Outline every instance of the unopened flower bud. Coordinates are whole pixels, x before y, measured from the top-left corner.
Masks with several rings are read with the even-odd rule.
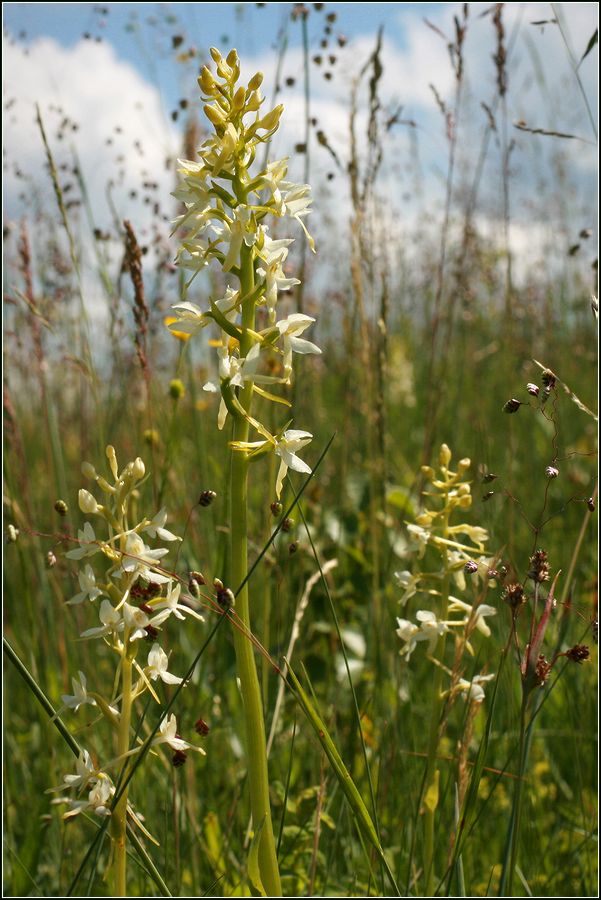
[[[472,503],[472,498],[469,494],[465,494],[458,497],[457,506],[462,509],[467,509],[471,507]]]
[[[19,529],[15,528],[12,524],[7,525],[6,538],[8,543],[16,543],[18,539],[19,535]]]
[[[146,444],[153,447],[158,447],[160,440],[159,432],[155,429],[146,429],[143,433],[143,439]]]
[[[533,383],[529,383],[526,385],[526,389],[529,394],[535,397],[539,395],[540,391],[539,387],[535,384]]]
[[[225,125],[227,120],[225,113],[217,106],[211,105],[205,105],[203,108],[205,114],[211,123],[217,127]]]
[[[441,446],[439,454],[439,462],[442,467],[447,467],[451,460],[452,456],[451,451],[447,444],[443,443]]]
[[[206,581],[202,573],[194,570],[189,572],[188,580],[188,584],[190,592],[196,597],[200,594],[199,586],[205,585]]]
[[[250,80],[248,83],[248,91],[254,91],[258,90],[262,83],[264,77],[262,72],[257,72]]]
[[[145,473],[145,465],[143,461],[139,456],[134,461],[132,465],[132,474],[135,480],[140,480],[144,477]]]
[[[219,63],[222,59],[222,55],[218,49],[214,47],[210,47],[210,54],[215,63]]]
[[[471,560],[467,562],[464,567],[465,574],[475,574],[478,570],[478,564]]]
[[[512,398],[504,404],[502,409],[506,413],[511,414],[517,412],[522,404],[518,399]]]
[[[172,379],[169,384],[169,394],[172,399],[178,400],[184,397],[185,393],[185,387],[183,383],[180,379]]]
[[[264,116],[256,125],[255,130],[260,128],[267,131],[270,131],[277,128],[284,108],[282,104],[280,104]]]
[[[95,468],[91,463],[87,462],[82,462],[81,469],[83,476],[91,480],[96,480],[97,474]]]
[[[420,514],[415,518],[416,524],[417,524],[423,527],[427,527],[431,526],[433,519],[432,514],[425,512]]]
[[[232,108],[236,111],[240,111],[244,107],[245,103],[246,95],[246,90],[241,85],[236,92],[233,99],[232,104]]]
[[[118,475],[118,465],[117,461],[116,452],[112,445],[108,445],[105,451],[107,458],[109,462],[109,466],[114,479],[117,479]]]
[[[282,531],[287,533],[291,531],[295,523],[294,519],[290,518],[285,518],[282,523],[281,527]]]
[[[207,66],[202,66],[201,73],[198,79],[198,83],[201,90],[206,96],[212,96],[214,93],[216,85],[215,79],[210,70]]]
[[[234,68],[239,65],[239,58],[236,49],[231,49],[226,58],[226,62],[230,67]]]
[[[457,463],[458,471],[461,472],[467,470],[470,466],[472,461],[468,458],[463,458]]]
[[[283,507],[282,503],[278,501],[275,501],[270,504],[270,508],[271,512],[274,517],[278,517],[282,513]]]
[[[81,511],[86,514],[96,514],[99,510],[99,506],[93,495],[88,491],[80,488],[78,496],[78,503]]]
[[[68,513],[68,505],[64,500],[60,499],[55,501],[54,506],[55,511],[62,517],[65,517]]]
[[[46,563],[48,568],[52,568],[56,566],[57,562],[57,558],[53,551],[48,551],[46,555]]]
[[[211,505],[216,498],[216,493],[211,490],[206,490],[201,492],[198,502],[199,505],[203,507],[207,507]]]
[[[422,474],[427,478],[431,480],[435,477],[435,472],[433,468],[424,464],[421,468]]]

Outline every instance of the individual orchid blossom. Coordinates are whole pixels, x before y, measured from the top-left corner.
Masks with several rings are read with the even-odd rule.
[[[129,532],[126,536],[124,554],[120,570],[130,576],[135,575],[160,584],[169,582],[170,578],[156,571],[156,562],[170,552],[164,548],[152,549],[146,545],[140,536],[134,532]]]
[[[165,683],[170,684],[180,684],[183,679],[168,672],[168,656],[162,649],[158,643],[154,643],[148,655],[148,665],[145,671],[146,675],[152,680],[159,678]]]
[[[275,453],[281,460],[276,480],[276,498],[280,497],[284,479],[289,468],[295,471],[310,474],[312,470],[308,464],[296,456],[297,451],[310,442],[314,436],[310,433],[302,430],[289,429],[282,435],[281,439],[276,440]]]
[[[296,285],[300,284],[299,279],[292,277],[287,277],[284,272],[282,267],[288,254],[288,250],[284,248],[272,254],[270,253],[264,260],[264,265],[257,268],[257,274],[265,284],[265,301],[268,307],[270,322],[275,322],[275,311],[278,295],[278,291],[286,291]]]
[[[292,370],[292,356],[293,352],[301,354],[321,354],[321,349],[311,342],[299,336],[315,322],[315,318],[299,313],[295,313],[276,323],[276,327],[284,341],[283,361],[285,378],[289,381]]]
[[[90,811],[100,816],[111,816],[110,802],[115,792],[115,788],[110,778],[102,773],[99,773],[97,782],[90,790],[87,801],[69,801],[72,808],[63,814],[63,818],[66,819],[77,815],[85,811]]]
[[[407,570],[394,572],[394,577],[397,584],[403,589],[403,593],[399,601],[403,607],[417,592],[421,576],[418,572],[415,576]]]
[[[81,591],[67,601],[67,605],[77,605],[88,599],[92,601],[103,595],[103,591],[97,586],[94,571],[88,563],[83,570],[78,575]]]
[[[87,694],[87,682],[85,674],[79,670],[79,679],[72,677],[73,695],[63,695],[61,698],[65,707],[72,709],[75,713],[83,705],[88,704],[92,706],[96,706],[96,700]]]
[[[467,614],[463,620],[464,623],[473,622],[475,628],[481,632],[486,637],[490,637],[491,631],[485,620],[486,617],[496,615],[498,611],[493,607],[486,604],[480,604],[475,607],[455,597],[449,597],[449,612],[456,611],[463,611]]]
[[[99,612],[99,617],[102,624],[103,625],[89,629],[81,633],[81,639],[104,637],[111,635],[116,635],[118,631],[123,630],[123,618],[121,612],[113,607],[109,599],[104,599],[101,604]]]
[[[181,540],[181,538],[172,533],[164,527],[167,519],[167,511],[164,506],[142,530],[152,538],[157,538],[169,542]]]
[[[90,523],[86,522],[82,530],[78,530],[78,547],[66,553],[65,556],[70,559],[77,560],[94,555],[100,550],[100,546],[96,538],[94,530]]]
[[[158,613],[161,612],[166,614],[163,621],[170,615],[174,615],[176,619],[183,621],[186,615],[190,616],[201,622],[205,621],[203,616],[190,607],[179,602],[181,591],[181,584],[177,583],[173,588],[169,588],[165,597],[161,596],[158,598],[150,600],[148,604],[149,608]]]
[[[454,690],[462,694],[466,700],[477,703],[481,703],[485,698],[485,693],[482,684],[490,681],[495,678],[495,673],[492,674],[475,676],[471,681],[461,678],[455,687]]]
[[[175,714],[170,714],[161,721],[157,735],[153,738],[152,742],[153,746],[166,744],[175,751],[179,751],[194,750],[204,755],[207,755],[203,748],[192,745],[180,737],[177,733],[177,722]]]

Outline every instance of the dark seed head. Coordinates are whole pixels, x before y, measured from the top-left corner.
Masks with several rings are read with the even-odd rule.
[[[195,730],[199,735],[204,736],[208,735],[210,728],[208,724],[200,717],[195,724]]]
[[[537,583],[541,583],[549,579],[549,569],[548,556],[545,550],[539,549],[530,557],[529,562],[530,566],[527,575],[531,579]]]
[[[535,683],[539,686],[544,685],[548,678],[553,664],[547,660],[545,656],[541,654],[538,658],[535,669]]]
[[[556,381],[556,377],[554,373],[549,369],[545,369],[542,374],[541,378],[544,386],[550,391],[555,387]]]
[[[469,560],[464,566],[464,572],[467,574],[475,574],[478,570],[478,566],[476,562]]]
[[[527,598],[523,588],[521,584],[517,583],[508,586],[503,592],[500,598],[509,605],[511,609],[515,611],[526,602]]]
[[[483,478],[483,483],[489,483],[497,479],[497,475],[493,473],[487,473]]]
[[[512,398],[504,404],[502,409],[506,413],[511,414],[517,412],[522,404],[518,399]]]
[[[278,517],[282,513],[283,507],[280,501],[275,501],[270,504],[270,508],[271,512],[274,517]]]
[[[587,504],[588,508],[591,513],[595,511],[596,506],[593,497],[591,497],[587,500]]]
[[[494,496],[495,491],[490,491],[486,493],[485,493],[482,498],[483,502],[485,502],[489,500],[492,496]]]
[[[235,599],[233,592],[228,588],[223,587],[217,590],[216,599],[219,606],[226,612],[234,603]]]
[[[590,654],[589,648],[585,645],[577,644],[568,650],[565,654],[567,658],[576,663],[580,663],[589,658]]]
[[[68,508],[67,504],[64,500],[58,499],[54,504],[54,509],[61,517],[65,517],[68,513]]]
[[[185,751],[181,750],[176,750],[173,755],[172,759],[172,763],[174,767],[178,768],[184,765],[187,759],[187,755]]]
[[[299,546],[297,542],[293,542],[289,544],[288,552],[289,550],[289,555],[294,555],[297,551]]]
[[[210,490],[204,490],[200,495],[198,502],[199,505],[203,507],[207,507],[211,505],[217,496],[215,492]]]
[[[536,397],[539,394],[540,390],[538,386],[533,383],[529,383],[526,385],[526,389],[529,394]]]
[[[294,519],[290,518],[285,518],[282,523],[281,527],[283,532],[288,533],[291,531],[295,524]]]

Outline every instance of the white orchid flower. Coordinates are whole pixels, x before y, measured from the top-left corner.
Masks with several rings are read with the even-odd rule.
[[[66,601],[67,605],[77,605],[83,602],[88,598],[93,601],[103,594],[102,590],[96,586],[95,574],[91,566],[87,563],[85,567],[78,575],[81,591],[74,596],[70,600]]]
[[[81,638],[86,639],[91,638],[104,637],[110,635],[115,635],[118,631],[123,630],[123,619],[120,610],[114,608],[108,599],[104,599],[101,604],[99,612],[99,618],[103,625],[89,629],[81,633]]]
[[[154,681],[159,677],[164,683],[171,684],[180,684],[183,679],[168,672],[168,656],[162,649],[158,643],[154,643],[148,655],[148,666],[145,671],[149,678]]]
[[[303,355],[308,354],[321,354],[321,349],[311,342],[298,336],[315,322],[315,318],[299,313],[295,313],[277,322],[276,327],[284,339],[284,350],[283,361],[285,376],[289,381],[292,370],[292,353],[295,352]]]
[[[79,680],[74,677],[72,679],[73,695],[62,695],[61,699],[65,707],[72,709],[77,712],[80,707],[87,704],[93,706],[97,705],[95,700],[87,694],[87,680],[85,674],[79,670]]]
[[[171,541],[182,540],[164,527],[167,519],[167,511],[164,506],[142,530],[152,538],[156,538],[170,542]]]
[[[82,530],[78,530],[78,538],[79,546],[75,549],[70,551],[65,554],[67,558],[77,560],[91,556],[98,552],[100,548],[99,544],[96,538],[94,530],[90,523],[86,522]]]
[[[175,714],[172,714],[162,720],[157,734],[152,741],[152,745],[166,744],[175,751],[179,751],[194,750],[206,756],[206,752],[202,748],[193,746],[177,735],[177,723]]]
[[[300,430],[291,429],[284,432],[280,440],[276,439],[275,454],[280,457],[281,461],[276,481],[276,497],[279,499],[284,481],[288,468],[300,472],[307,474],[311,474],[311,467],[296,456],[297,451],[310,442],[314,436],[311,433]]]

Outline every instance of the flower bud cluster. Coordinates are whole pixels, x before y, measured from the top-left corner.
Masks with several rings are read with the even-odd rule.
[[[397,617],[397,633],[403,644],[400,654],[408,659],[419,642],[427,642],[429,655],[434,653],[440,638],[453,630],[457,641],[471,652],[470,636],[477,630],[487,638],[491,633],[486,618],[496,615],[496,609],[484,603],[466,601],[450,594],[451,579],[458,593],[466,592],[468,583],[480,580],[486,583],[497,574],[491,558],[485,555],[485,544],[488,540],[488,533],[484,528],[466,523],[452,523],[452,517],[459,510],[467,510],[472,502],[470,483],[465,477],[471,463],[468,458],[461,459],[451,468],[452,456],[450,448],[444,443],[440,448],[438,471],[428,465],[421,468],[429,486],[423,495],[429,499],[428,506],[407,526],[410,538],[415,545],[417,559],[424,559],[428,547],[434,550],[441,564],[436,570],[404,571],[395,573],[397,583],[404,589],[400,600],[403,605],[416,594],[438,598],[437,605],[442,609],[437,613],[429,609],[418,609],[415,622]],[[477,676],[473,683],[455,683],[452,689],[459,691],[473,701],[480,701],[485,697],[481,685],[490,676]]]
[[[262,73],[255,74],[245,86],[240,84],[240,63],[235,49],[224,58],[215,47],[210,52],[216,67],[216,75],[205,65],[199,78],[205,113],[215,132],[198,149],[199,162],[179,160],[180,185],[173,194],[186,210],[174,223],[184,233],[176,264],[193,273],[185,285],[186,292],[197,274],[214,260],[232,281],[221,298],[211,299],[206,310],[184,298],[176,305],[168,327],[178,336],[192,336],[211,324],[220,328],[218,355],[219,384],[206,383],[205,391],[222,394],[217,423],[222,429],[228,415],[244,418],[261,435],[262,441],[232,443],[232,448],[255,457],[271,451],[281,458],[275,493],[279,497],[287,468],[308,473],[310,469],[295,453],[313,437],[310,433],[285,427],[275,435],[249,414],[251,395],[289,407],[287,399],[269,392],[264,386],[291,384],[294,354],[321,354],[319,347],[301,336],[315,321],[313,317],[295,312],[279,318],[277,311],[279,295],[301,282],[284,272],[292,237],[273,239],[269,231],[269,219],[293,219],[300,225],[313,251],[315,245],[303,221],[310,211],[310,186],[287,181],[287,158],[269,162],[257,172],[252,171],[259,145],[267,143],[278,128],[283,110],[282,104],[264,113],[261,91]],[[246,402],[240,403],[240,393],[245,392]]]
[[[96,517],[94,525],[86,521],[78,534],[78,546],[65,556],[82,564],[78,574],[79,590],[66,604],[98,603],[99,625],[84,630],[81,635],[82,640],[102,640],[118,657],[117,668],[122,668],[124,660],[134,667],[139,676],[132,686],[128,702],[128,715],[134,701],[148,690],[159,704],[161,702],[151,683],[159,680],[170,685],[180,684],[182,679],[168,671],[168,656],[159,644],[160,632],[170,617],[181,620],[188,615],[202,621],[202,616],[180,601],[180,584],[162,568],[160,561],[170,552],[165,547],[149,547],[147,540],[174,543],[181,539],[166,528],[167,512],[164,507],[151,518],[143,517],[135,525],[132,516],[146,472],[144,462],[138,457],[119,470],[115,449],[109,445],[106,450],[110,476],[99,474],[91,463],[83,462],[82,471],[100,496],[83,487],[78,493],[79,508],[87,516]],[[62,798],[70,805],[66,818],[87,809],[107,816],[114,787],[108,775],[92,766],[86,750],[78,762],[78,775],[67,775],[61,788],[76,788],[79,795],[88,790],[88,800]],[[86,705],[96,707],[114,731],[119,732],[122,711],[119,698],[88,690],[87,676],[81,671],[78,677],[72,679],[73,695],[62,695],[63,709],[77,710]],[[170,730],[158,733],[173,750],[186,749],[170,739],[176,728],[174,716],[168,721]],[[151,645],[149,649],[142,651],[145,641]],[[144,653],[145,661],[137,662],[137,658]],[[94,567],[89,561],[94,557]]]

